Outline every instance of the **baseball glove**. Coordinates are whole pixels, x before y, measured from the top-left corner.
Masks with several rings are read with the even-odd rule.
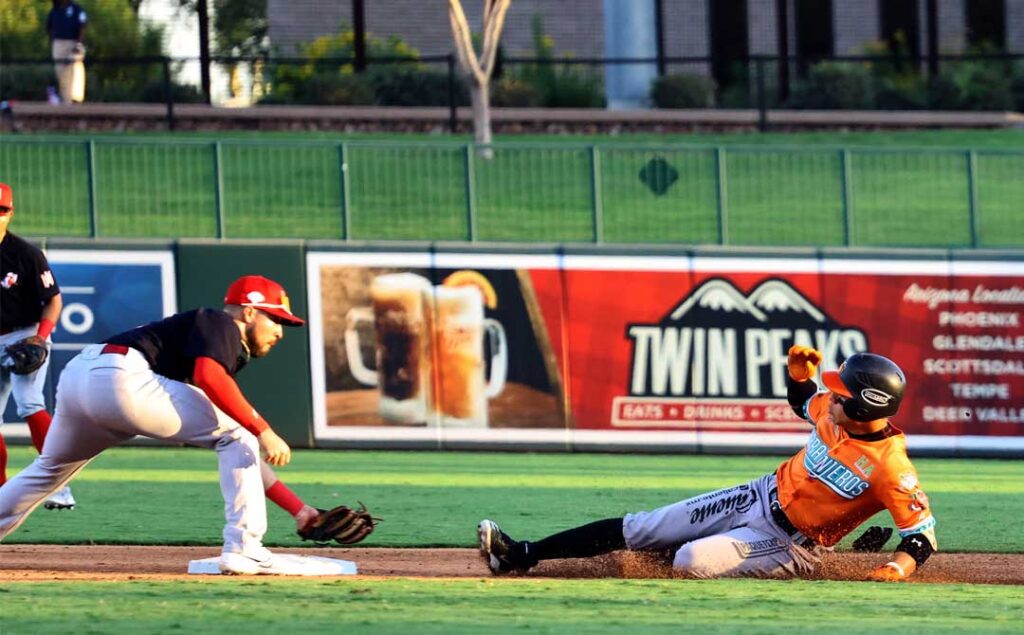
[[[319,543],[326,543],[332,540],[344,545],[354,544],[360,542],[373,532],[376,524],[379,520],[372,517],[363,503],[359,502],[359,509],[354,509],[345,505],[341,505],[329,510],[318,509],[319,515],[303,529],[296,533],[305,540],[309,540]]]
[[[893,533],[893,529],[890,527],[871,526],[858,538],[852,544],[853,551],[864,552],[880,552]]]
[[[48,353],[46,347],[29,339],[25,339],[7,346],[4,351],[2,363],[3,367],[18,375],[27,375],[36,371],[45,363]]]

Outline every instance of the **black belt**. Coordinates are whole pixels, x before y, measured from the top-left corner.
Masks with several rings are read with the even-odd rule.
[[[772,489],[769,493],[770,512],[773,520],[777,526],[793,538],[796,543],[805,548],[813,548],[816,544],[813,539],[809,538],[796,528],[786,515],[777,498],[777,489]]]

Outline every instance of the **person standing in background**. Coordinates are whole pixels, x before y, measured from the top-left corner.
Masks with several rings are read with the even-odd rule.
[[[60,289],[44,254],[30,243],[8,231],[14,212],[13,193],[9,185],[0,183],[0,287],[0,354],[8,346],[24,340],[49,348],[49,339],[58,319],[63,305]],[[46,411],[43,393],[49,362],[49,356],[38,369],[28,374],[18,375],[5,368],[0,370],[0,418],[13,392],[18,414],[28,424],[32,442],[38,452],[42,452],[51,421],[51,415]],[[43,505],[49,509],[74,509],[76,504],[69,487],[65,486],[50,496]],[[7,449],[0,435],[0,487],[6,482]]]
[[[62,103],[80,103],[84,101],[85,85],[85,71],[84,62],[85,48],[82,40],[87,22],[87,15],[80,5],[69,0],[52,0],[52,7],[47,19],[47,29],[51,42],[51,51],[59,86],[59,93]]]

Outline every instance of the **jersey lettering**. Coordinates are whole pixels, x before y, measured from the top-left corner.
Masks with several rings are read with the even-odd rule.
[[[50,270],[45,270],[40,276],[41,282],[44,288],[49,288],[54,286],[55,282],[53,274]]]
[[[815,430],[811,434],[804,459],[804,466],[810,476],[821,481],[837,494],[848,500],[855,498],[867,490],[870,484],[856,475],[853,471],[828,454],[829,447],[823,443]]]

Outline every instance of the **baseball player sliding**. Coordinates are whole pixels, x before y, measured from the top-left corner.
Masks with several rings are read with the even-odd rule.
[[[242,276],[228,287],[222,311],[203,308],[178,314],[111,337],[105,343],[89,346],[68,363],[60,377],[54,421],[41,456],[0,489],[0,540],[17,528],[43,499],[67,483],[100,452],[136,435],[216,449],[227,523],[223,532],[224,544],[219,564],[224,573],[247,574],[274,572],[275,558],[261,543],[268,524],[264,495],[293,515],[301,536],[321,541],[333,538],[347,543],[359,541],[374,529],[370,515],[342,507],[325,513],[305,504],[275,476],[269,465],[284,466],[291,460],[291,449],[244,397],[232,377],[252,359],[265,356],[283,338],[283,326],[300,327],[305,321],[292,314],[288,297],[279,284],[261,276]]]
[[[7,184],[0,183],[0,291],[0,408],[1,417],[12,393],[17,407],[17,414],[28,423],[32,444],[41,452],[52,419],[45,408],[43,392],[49,363],[48,354],[50,335],[56,325],[63,305],[60,289],[44,254],[37,248],[7,230],[14,215],[13,191]],[[45,507],[52,509],[73,509],[76,504],[69,487],[63,487],[45,501]],[[7,448],[0,435],[0,487],[6,482]],[[17,363],[15,349],[20,349],[35,359],[23,368]]]
[[[823,356],[815,349],[793,346],[788,353],[788,401],[796,413],[814,426],[806,446],[771,473],[739,486],[712,492],[650,511],[597,521],[535,541],[514,541],[492,521],[484,520],[477,526],[481,553],[494,573],[525,571],[545,559],[589,557],[621,549],[674,551],[673,567],[684,575],[701,578],[733,576],[764,576],[795,577],[810,573],[820,561],[820,554],[880,510],[888,509],[903,537],[890,560],[876,568],[868,578],[875,581],[897,581],[909,577],[937,548],[930,505],[907,456],[905,435],[887,419],[897,413],[905,388],[904,374],[890,359],[863,352],[849,357],[837,371],[824,372],[821,379],[828,390],[821,393],[812,379]]]

